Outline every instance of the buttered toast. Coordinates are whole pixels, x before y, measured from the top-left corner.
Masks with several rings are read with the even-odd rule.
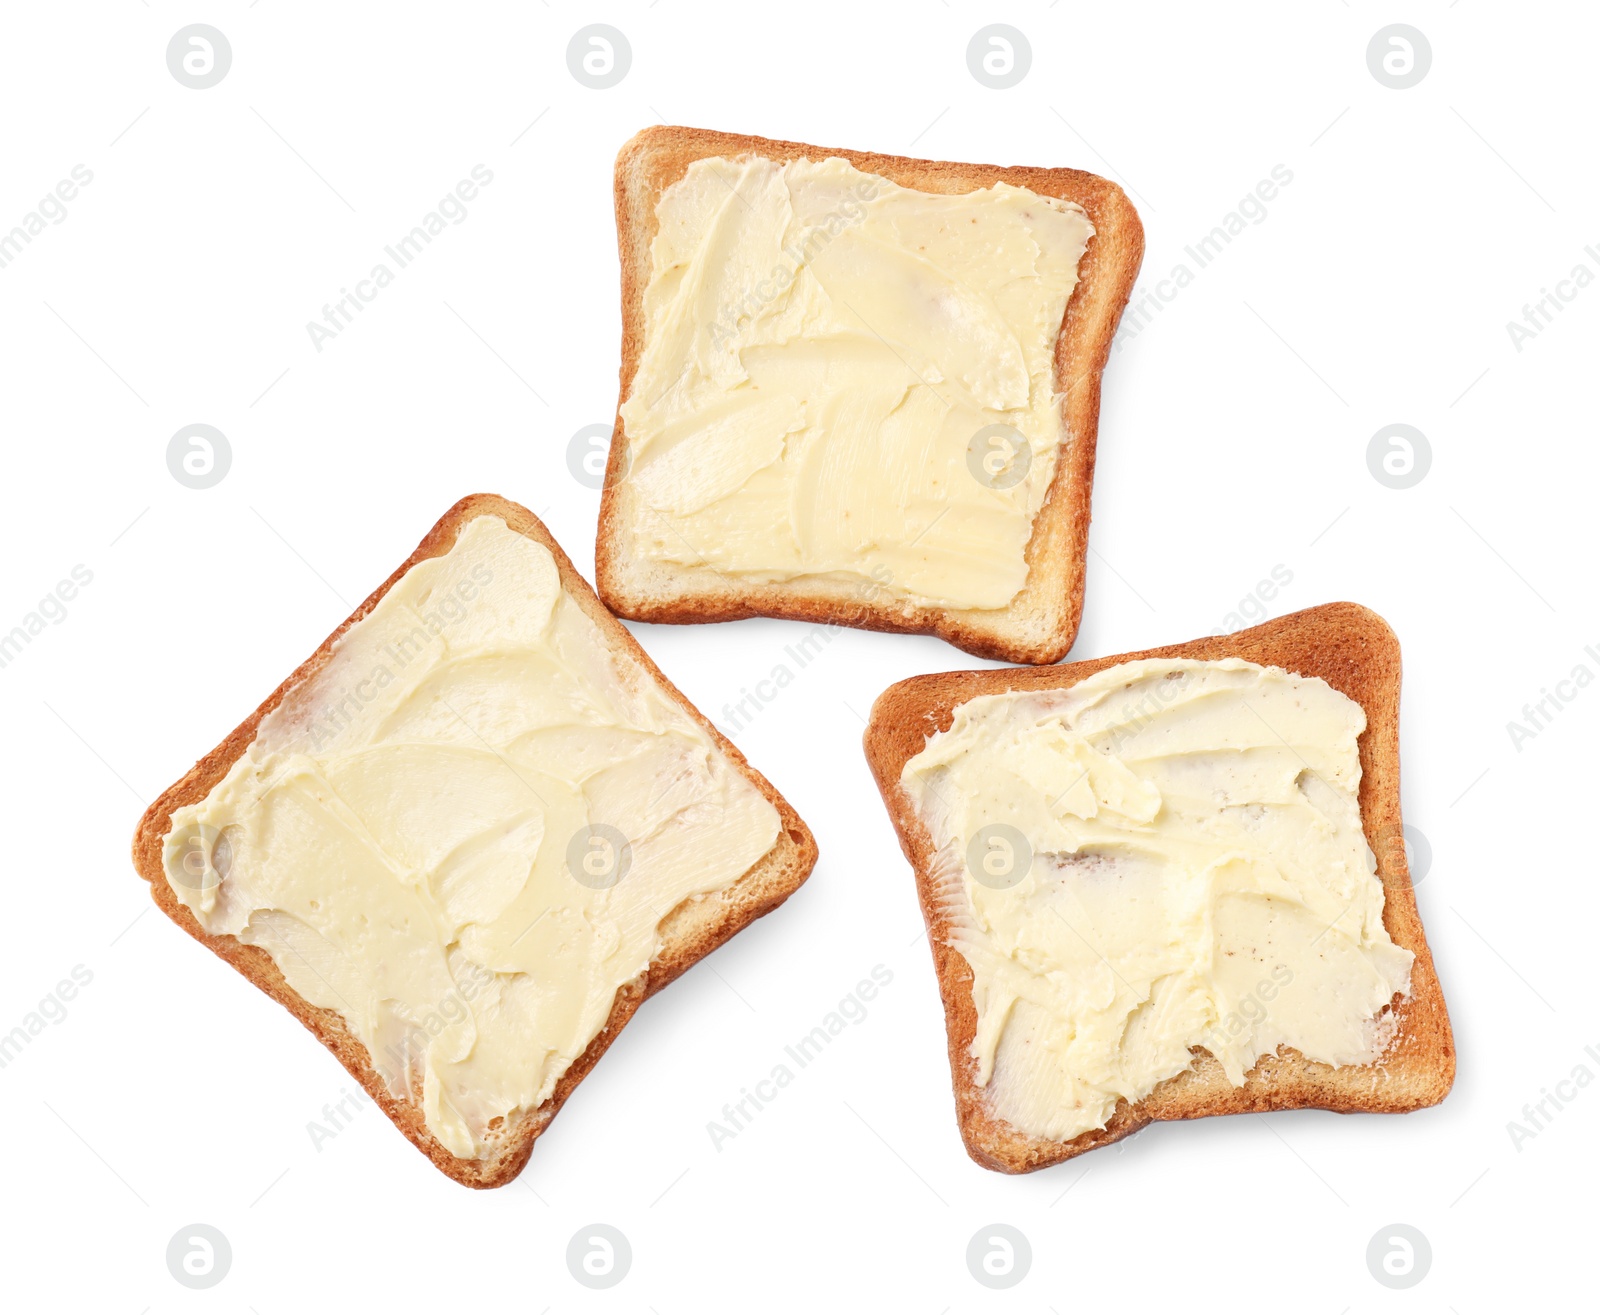
[[[1057,667],[944,673],[900,681],[877,699],[863,743],[917,884],[945,1011],[959,1131],[976,1162],[1008,1173],[1038,1169],[1121,1139],[1153,1121],[1304,1107],[1350,1112],[1402,1112],[1438,1103],[1451,1088],[1456,1063],[1451,1028],[1407,869],[1399,797],[1399,644],[1381,617],[1350,603],[1309,609],[1232,635]],[[1329,1011],[1353,990],[1359,994],[1344,1037],[1328,1034]],[[1287,1041],[1309,1036],[1339,1062],[1315,1062]],[[970,760],[970,745],[999,741],[999,756]],[[1184,936],[1192,926],[1204,932],[1185,959]],[[1162,1078],[1147,1090],[1129,1079],[1132,1072]],[[972,812],[971,798],[993,794],[989,811]],[[1098,1034],[1113,1040],[1097,1053],[1087,1045]],[[1222,718],[1223,699],[1234,700],[1234,721]]]
[[[928,161],[678,127],[650,127],[621,148],[615,178],[623,321],[621,387],[595,547],[597,588],[609,607],[629,619],[683,624],[761,615],[939,636],[973,654],[1020,662],[1056,662],[1073,644],[1081,610],[1102,369],[1143,255],[1143,228],[1117,185],[1082,171]]]
[[[794,892],[817,858],[812,834],[784,799],[671,684],[582,579],[539,519],[512,501],[479,494],[452,506],[404,563],[256,711],[149,807],[134,836],[133,861],[163,913],[289,1010],[326,1045],[400,1129],[442,1172],[470,1187],[500,1186],[522,1171],[536,1139],[647,997]]]

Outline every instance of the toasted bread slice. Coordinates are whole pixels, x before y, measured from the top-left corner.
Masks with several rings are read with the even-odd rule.
[[[239,726],[153,803],[137,827],[132,848],[134,864],[163,913],[291,1012],[326,1045],[398,1127],[443,1172],[466,1186],[482,1188],[504,1185],[523,1170],[536,1139],[645,1000],[744,927],[782,903],[808,876],[818,855],[813,836],[789,804],[661,673],[630,633],[603,606],[542,523],[530,511],[501,497],[479,494],[462,499],[439,520],[408,559]],[[779,824],[774,845],[736,881],[717,893],[689,898],[666,913],[659,925],[660,949],[643,973],[617,991],[607,1022],[581,1055],[564,1071],[550,1097],[538,1108],[514,1111],[490,1129],[481,1158],[463,1158],[448,1151],[423,1120],[420,1088],[407,1099],[396,1099],[374,1066],[373,1057],[339,1012],[312,1004],[292,988],[268,952],[229,935],[210,935],[173,891],[163,866],[163,844],[174,810],[203,800],[253,742],[263,718],[330,663],[337,642],[417,563],[447,554],[465,525],[484,514],[499,517],[512,530],[546,547],[556,562],[562,590],[598,626],[625,681],[640,689],[652,683],[710,734],[717,750],[778,810]]]
[[[907,633],[932,633],[977,656],[1028,663],[1057,662],[1072,647],[1081,613],[1102,372],[1142,259],[1144,238],[1137,212],[1119,187],[1103,178],[1073,169],[1010,167],[931,161],[664,125],[643,130],[620,150],[616,165],[615,193],[621,273],[623,334],[619,402],[603,495],[596,550],[596,586],[609,608],[630,619],[672,623],[724,621],[759,615]],[[645,511],[625,478],[631,454],[620,409],[630,396],[645,344],[644,292],[650,280],[657,201],[696,159],[753,156],[779,161],[841,157],[858,169],[928,193],[963,194],[1004,182],[1079,205],[1094,225],[1055,344],[1054,368],[1064,433],[1053,478],[1026,546],[1025,587],[1004,608],[954,610],[920,605],[887,590],[816,576],[762,584],[706,568],[645,561],[629,549],[629,531]]]
[[[1401,665],[1398,641],[1381,617],[1353,603],[1334,603],[1293,614],[1232,635],[1055,667],[941,673],[895,683],[876,700],[864,738],[865,752],[917,881],[945,1012],[958,1123],[968,1152],[982,1166],[1013,1173],[1043,1168],[1128,1136],[1153,1121],[1297,1108],[1319,1108],[1341,1112],[1403,1112],[1439,1103],[1454,1083],[1455,1054],[1449,1018],[1417,909],[1401,834],[1398,728]],[[1196,1045],[1192,1067],[1161,1084],[1136,1104],[1121,1100],[1106,1126],[1060,1142],[1029,1136],[993,1115],[976,1080],[972,1048],[977,1020],[971,967],[951,943],[951,924],[936,899],[931,875],[935,858],[930,837],[901,782],[902,769],[934,733],[950,728],[955,707],[979,695],[1068,687],[1107,667],[1143,658],[1223,659],[1229,656],[1322,680],[1360,705],[1368,720],[1358,744],[1361,775],[1358,798],[1364,832],[1376,856],[1384,894],[1383,922],[1393,942],[1415,954],[1410,996],[1393,1000],[1394,1038],[1377,1062],[1368,1065],[1335,1067],[1313,1062],[1287,1046],[1259,1060],[1242,1087],[1234,1087],[1210,1052]]]

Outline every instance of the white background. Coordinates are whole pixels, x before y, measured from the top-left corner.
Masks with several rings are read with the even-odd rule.
[[[1600,1046],[1594,979],[1594,754],[1600,695],[1591,685],[1518,750],[1506,725],[1600,644],[1593,580],[1594,366],[1600,290],[1587,289],[1519,352],[1505,326],[1580,261],[1599,274],[1592,11],[1483,3],[1127,7],[1080,3],[950,4],[366,6],[121,0],[93,6],[9,5],[0,42],[0,232],[83,163],[94,180],[0,275],[4,448],[0,631],[15,625],[77,564],[94,579],[0,676],[8,853],[0,1032],[17,1024],[79,963],[93,981],[1,1074],[5,1305],[102,1311],[563,1310],[898,1309],[1238,1308],[1267,1293],[1307,1311],[1503,1311],[1535,1294],[1588,1304],[1599,1083],[1517,1148],[1506,1125]],[[283,1011],[156,914],[126,852],[144,805],[247,714],[466,492],[494,490],[537,510],[587,575],[599,496],[568,474],[568,438],[614,414],[619,321],[610,170],[618,146],[657,120],[938,158],[1086,168],[1121,180],[1145,219],[1147,288],[1280,163],[1294,176],[1266,212],[1114,356],[1106,376],[1086,608],[1074,658],[1185,640],[1218,628],[1276,565],[1294,577],[1263,615],[1348,597],[1382,612],[1404,644],[1404,813],[1432,845],[1418,897],[1455,1026],[1461,1073],[1442,1107],[1403,1117],[1292,1113],[1156,1126],[1117,1148],[1019,1179],[979,1170],[957,1139],[938,1001],[913,887],[859,750],[863,714],[892,680],[975,663],[937,640],[842,632],[737,739],[814,828],[823,856],[805,888],[642,1010],[506,1189],[474,1194],[443,1178],[371,1107],[317,1149],[306,1126],[354,1083]],[[709,714],[782,662],[806,626],[756,621],[636,632],[667,673]],[[705,1126],[878,963],[894,976],[868,1013],[720,1152]],[[471,209],[319,354],[304,327],[479,163],[494,173]],[[600,1220],[631,1239],[632,1271],[610,1292],[579,1287],[563,1260],[574,1231]],[[967,1273],[967,1240],[993,1221],[1022,1229],[1035,1259],[1020,1286],[994,1294]],[[220,1286],[191,1293],[167,1273],[167,1240],[195,1221],[223,1230],[234,1258]],[[1434,1257],[1422,1285],[1394,1293],[1368,1274],[1367,1241],[1395,1221],[1423,1230]],[[991,91],[967,72],[967,40],[993,20],[1022,29],[1034,60],[1018,87]],[[634,62],[620,85],[596,92],[568,74],[568,38],[597,20],[626,33]],[[214,489],[182,488],[165,466],[168,438],[192,422],[226,433],[234,465]],[[1434,61],[1420,85],[1391,91],[1367,70],[1368,39],[1394,21],[1425,31]],[[167,41],[192,21],[222,29],[234,62],[215,88],[191,91],[167,71]],[[1396,421],[1422,429],[1434,456],[1423,482],[1396,492],[1368,473],[1368,439]]]

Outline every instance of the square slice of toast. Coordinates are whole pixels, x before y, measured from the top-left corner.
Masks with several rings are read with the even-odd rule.
[[[1102,372],[1143,256],[1143,228],[1134,208],[1118,185],[1074,168],[1008,167],[922,160],[680,127],[659,126],[642,131],[622,148],[616,161],[615,196],[620,261],[623,331],[619,402],[602,498],[596,550],[596,586],[609,608],[629,619],[669,623],[726,621],[758,615],[906,633],[932,633],[977,657],[1048,664],[1065,656],[1074,641],[1081,613]],[[894,590],[893,582],[808,574],[766,583],[701,565],[647,560],[632,547],[633,535],[652,513],[627,480],[632,455],[621,408],[630,399],[646,343],[645,292],[651,279],[657,201],[696,161],[707,157],[757,157],[779,162],[841,158],[857,169],[914,190],[936,194],[963,194],[1006,183],[1080,206],[1094,226],[1055,342],[1054,370],[1062,430],[1055,471],[1025,543],[1026,584],[1004,607],[959,609],[927,605]]]
[[[1400,804],[1398,724],[1401,666],[1398,640],[1380,616],[1354,603],[1333,603],[1289,615],[1235,634],[1055,667],[940,673],[895,683],[876,700],[864,739],[864,750],[916,879],[947,1022],[948,1048],[960,1132],[970,1156],[983,1166],[1012,1174],[1043,1168],[1128,1136],[1153,1121],[1298,1108],[1318,1108],[1341,1112],[1405,1112],[1439,1103],[1454,1083],[1455,1051],[1446,1007],[1421,923],[1405,855]],[[993,1115],[977,1079],[973,1047],[977,1022],[971,967],[952,944],[952,924],[936,898],[933,875],[936,857],[930,836],[901,781],[902,770],[936,732],[949,730],[956,707],[979,695],[1069,687],[1107,667],[1146,658],[1222,659],[1232,657],[1323,681],[1361,706],[1368,722],[1357,743],[1361,774],[1358,799],[1364,835],[1375,854],[1384,896],[1383,924],[1395,944],[1414,953],[1409,996],[1392,1001],[1393,1039],[1375,1063],[1336,1067],[1311,1061],[1287,1046],[1259,1059],[1241,1087],[1234,1087],[1215,1058],[1201,1046],[1192,1047],[1193,1064],[1134,1103],[1121,1099],[1107,1124],[1062,1142],[1031,1136]]]
[[[139,823],[132,845],[133,862],[162,912],[283,1006],[320,1039],[404,1134],[444,1173],[464,1185],[481,1188],[503,1185],[523,1170],[536,1139],[645,1000],[754,920],[780,905],[808,876],[818,855],[813,836],[791,806],[664,676],[625,627],[608,612],[540,520],[517,503],[483,493],[464,498],[444,514],[407,560],[241,724],[155,801]],[[268,951],[229,935],[209,935],[189,907],[175,895],[164,866],[163,848],[175,810],[204,800],[250,747],[264,718],[287,700],[294,716],[319,674],[335,660],[340,639],[419,563],[447,554],[467,525],[484,516],[499,518],[510,530],[546,547],[556,563],[560,589],[598,629],[620,679],[631,690],[656,692],[677,706],[710,737],[713,748],[777,810],[777,831],[771,848],[731,884],[660,911],[659,950],[642,973],[618,989],[602,1029],[559,1077],[550,1096],[536,1108],[515,1110],[490,1126],[476,1159],[454,1154],[432,1133],[424,1117],[420,1076],[406,1098],[392,1093],[367,1048],[340,1012],[313,1004],[291,986]]]

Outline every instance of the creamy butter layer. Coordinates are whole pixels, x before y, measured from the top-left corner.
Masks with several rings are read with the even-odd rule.
[[[901,778],[937,848],[940,892],[953,927],[952,943],[972,967],[978,1024],[971,1051],[993,1112],[1025,1133],[1059,1141],[1105,1125],[1121,1098],[1134,1103],[1192,1064],[1191,1046],[1205,1046],[1238,1086],[1259,1058],[1287,1044],[1314,1061],[1337,1065],[1372,1063],[1387,1045],[1392,997],[1408,992],[1413,953],[1393,944],[1382,922],[1384,896],[1358,811],[1360,706],[1321,680],[1233,660],[1147,660],[1112,666],[1067,689],[977,697],[956,708],[952,724],[905,765]]]
[[[633,550],[648,560],[763,582],[818,578],[860,583],[929,606],[989,609],[1005,607],[1026,583],[1025,551],[1064,438],[1054,367],[1055,346],[1092,226],[1080,207],[1004,183],[961,195],[927,194],[856,169],[843,159],[776,161],[744,157],[699,159],[660,196],[643,311],[643,349],[629,397],[621,408],[639,517],[629,528]]]
[[[614,655],[596,623],[564,592],[552,553],[489,515],[468,522],[448,554],[418,563],[339,641],[328,666],[263,719],[254,741],[202,803],[176,811],[163,851],[169,883],[206,930],[264,948],[301,996],[341,1014],[395,1094],[408,1099],[420,1075],[426,1125],[453,1154],[476,1156],[493,1121],[540,1106],[606,1023],[619,988],[639,975],[661,948],[660,922],[685,899],[729,887],[772,847],[781,823],[776,809],[642,669]]]

